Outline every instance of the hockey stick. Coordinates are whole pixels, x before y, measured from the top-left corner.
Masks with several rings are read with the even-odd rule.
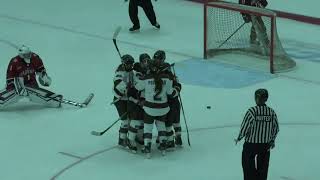
[[[243,27],[246,23],[245,21],[244,23],[239,26],[226,40],[217,47],[217,49],[224,45],[229,39]]]
[[[90,93],[88,97],[81,103],[75,102],[70,100],[64,99],[61,100],[61,103],[67,104],[75,106],[82,108],[86,107],[91,101],[93,99],[94,95],[93,93]]]
[[[91,135],[100,136],[102,136],[104,134],[112,127],[119,121],[127,114],[127,112],[123,114],[115,121],[106,129],[105,130],[100,132],[94,131],[91,132]]]
[[[121,60],[122,58],[121,54],[117,45],[117,41],[115,40],[117,40],[117,36],[118,36],[121,30],[121,26],[118,26],[113,35],[113,40],[112,38],[115,47],[117,51],[120,58]],[[119,101],[120,99],[121,98],[117,99],[110,103],[110,105],[112,105]]]
[[[118,47],[117,44],[117,40],[116,42],[117,38],[117,37],[121,30],[121,26],[118,26],[113,35],[113,42],[118,53],[121,59],[121,57],[122,57]]]
[[[189,132],[187,123],[185,114],[183,106],[182,99],[179,93],[178,96],[180,102],[181,108],[183,115],[186,128],[187,134],[188,145],[191,146]],[[174,67],[174,63],[172,67],[172,68],[174,76],[176,76],[175,70]]]

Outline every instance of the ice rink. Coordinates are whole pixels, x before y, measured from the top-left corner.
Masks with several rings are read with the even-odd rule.
[[[86,1],[82,0],[56,1],[31,0],[27,1],[13,0],[8,1],[2,0],[0,8],[0,39],[28,46],[43,59],[48,72],[53,81],[50,90],[63,94],[65,98],[76,101],[82,101],[91,91],[95,96],[89,107],[81,109],[66,105],[59,109],[47,108],[24,101],[6,108],[0,111],[0,180],[62,180],[149,179],[155,180],[172,179],[195,180],[242,180],[241,154],[242,142],[235,147],[233,139],[237,137],[242,119],[247,108],[254,105],[253,93],[258,88],[268,88],[270,95],[268,104],[276,110],[280,124],[280,131],[276,141],[276,146],[271,155],[268,180],[320,180],[320,157],[320,114],[319,110],[320,104],[320,27],[284,19],[277,19],[278,33],[286,51],[297,63],[297,67],[293,71],[272,75],[266,72],[219,62],[214,59],[207,61],[202,60],[203,46],[203,5],[181,0],[159,0],[154,4],[161,30],[153,29],[140,9],[141,29],[139,33],[129,33],[127,29],[131,26],[127,12],[128,4],[118,0],[104,0]],[[182,98],[190,133],[191,147],[187,146],[185,133],[183,133],[184,148],[168,153],[163,157],[154,150],[155,154],[150,160],[139,154],[134,155],[116,147],[118,136],[118,124],[104,135],[100,137],[90,135],[91,130],[102,131],[118,118],[115,107],[110,105],[113,99],[112,89],[114,72],[120,61],[112,42],[112,35],[117,26],[123,26],[119,36],[118,44],[122,54],[131,54],[136,58],[142,53],[146,52],[152,54],[159,49],[167,51],[167,61],[171,63],[175,62],[177,73],[183,83]],[[0,43],[0,84],[5,85],[5,75],[9,60],[17,54],[16,50],[4,43]],[[270,0],[270,6],[274,7],[276,2]],[[181,115],[183,131],[185,126]]]

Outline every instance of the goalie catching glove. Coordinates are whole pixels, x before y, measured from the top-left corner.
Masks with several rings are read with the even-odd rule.
[[[47,74],[45,71],[42,71],[39,75],[38,79],[40,84],[43,86],[50,86],[51,84],[51,79]]]

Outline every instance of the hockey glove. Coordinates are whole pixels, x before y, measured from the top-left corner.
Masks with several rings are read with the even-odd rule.
[[[50,86],[51,82],[51,78],[48,76],[46,72],[42,72],[39,76],[38,79],[41,85],[44,86]]]
[[[243,19],[245,23],[247,23],[251,22],[251,16],[248,14],[242,14]]]
[[[127,92],[127,96],[130,97],[136,97],[138,92],[137,91],[135,88],[128,88]]]
[[[238,138],[237,138],[235,140],[234,138],[235,145],[238,145],[236,144],[242,140]]]

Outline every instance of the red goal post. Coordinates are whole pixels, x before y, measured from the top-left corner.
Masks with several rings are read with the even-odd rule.
[[[289,57],[283,48],[277,33],[276,24],[276,13],[270,10],[266,9],[242,5],[234,3],[224,2],[206,2],[204,5],[204,57],[205,59],[220,55],[235,54],[240,54],[253,57],[256,59],[256,63],[268,63],[269,68],[271,73],[287,71],[295,67],[296,63]],[[251,20],[249,23],[245,23],[242,14],[245,14],[249,16]],[[261,61],[261,59],[265,59],[267,61]]]

